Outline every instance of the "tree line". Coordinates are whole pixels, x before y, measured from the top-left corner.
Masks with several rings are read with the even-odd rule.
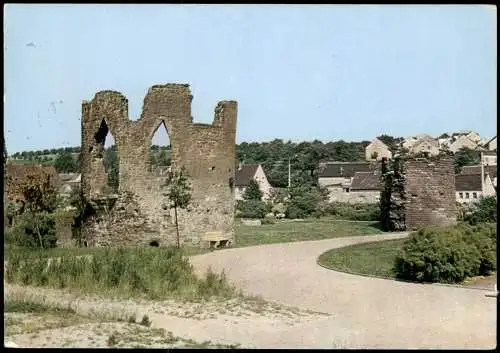
[[[365,160],[365,149],[370,141],[353,142],[339,141],[323,142],[318,140],[298,142],[286,141],[276,139],[269,142],[245,142],[236,145],[236,159],[235,164],[237,168],[239,163],[246,164],[256,163],[261,164],[271,185],[278,188],[287,187],[288,181],[289,163],[291,174],[292,183],[310,184],[315,185],[317,180],[317,168],[320,162],[329,161],[352,162],[360,162]],[[53,165],[59,173],[65,173],[80,172],[79,163],[80,146],[47,150],[23,152],[12,155],[12,157],[32,156],[32,162],[48,165]],[[150,148],[149,162],[152,167],[169,166],[171,161],[170,152],[170,146],[161,146],[154,145]],[[454,154],[455,169],[458,173],[463,166],[478,164],[480,160],[480,151],[465,148]],[[116,185],[118,173],[118,160],[115,145],[105,149],[103,161],[107,172],[113,174],[110,178],[110,184]],[[396,152],[399,144],[404,138],[382,135],[377,137],[387,145],[392,152]],[[54,160],[47,156],[56,151]]]

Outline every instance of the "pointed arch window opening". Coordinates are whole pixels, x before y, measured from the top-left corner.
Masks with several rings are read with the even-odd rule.
[[[158,176],[164,175],[170,169],[171,163],[171,145],[167,127],[165,121],[161,119],[161,121],[153,133],[151,137],[151,141],[149,153],[149,171],[153,173]]]

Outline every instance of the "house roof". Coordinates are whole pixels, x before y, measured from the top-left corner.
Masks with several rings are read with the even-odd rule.
[[[356,172],[353,178],[350,189],[353,190],[380,190],[382,185],[380,179],[380,175],[373,172]]]
[[[247,186],[254,177],[260,164],[244,164],[246,165],[241,165],[241,167],[236,169],[235,177],[235,181],[234,185],[237,186]]]
[[[320,166],[318,172],[318,178],[339,177],[349,178],[354,177],[356,172],[370,172],[373,168],[372,164],[364,162],[336,162],[334,163],[326,163]]]
[[[466,175],[481,174],[481,165],[476,165],[472,166],[466,166],[462,167],[460,174],[462,175]],[[485,166],[484,169],[485,173],[487,173],[491,176],[493,176],[497,174],[497,166],[495,165],[491,165],[489,166]]]
[[[455,176],[455,185],[456,191],[482,191],[481,175],[479,174],[473,174],[465,175],[459,174]]]

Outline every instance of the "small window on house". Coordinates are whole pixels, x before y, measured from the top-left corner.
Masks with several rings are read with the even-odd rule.
[[[473,192],[472,196],[473,196],[474,199],[477,199],[477,192]]]
[[[463,194],[461,191],[459,194],[459,198],[462,199],[463,199]]]
[[[465,194],[465,198],[468,199],[469,199],[470,195],[467,191]]]
[[[346,187],[345,192],[349,193],[351,191],[349,190],[351,189],[347,188]]]

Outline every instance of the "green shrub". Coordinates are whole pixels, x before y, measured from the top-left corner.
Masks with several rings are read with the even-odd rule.
[[[379,203],[366,204],[362,203],[351,203],[333,202],[326,205],[324,212],[325,214],[339,217],[339,218],[356,221],[378,221],[380,218],[380,207]]]
[[[445,228],[431,228],[423,229],[410,235],[410,237],[405,243],[401,252],[396,258],[394,268],[397,278],[414,281],[425,282],[459,283],[466,278],[481,275],[487,275],[496,269],[496,225],[491,224],[487,225],[473,226],[465,224],[459,224],[458,226]]]
[[[472,205],[473,207],[472,212],[464,216],[465,221],[473,225],[480,223],[497,222],[497,202],[496,197],[481,197],[478,202]]]
[[[243,201],[238,199],[237,205],[238,217],[245,218],[258,219],[262,219],[271,211],[272,205],[265,203],[267,202],[256,200],[247,200]]]
[[[28,248],[52,248],[56,247],[57,242],[56,227],[54,215],[46,212],[34,213],[29,212],[22,215],[18,218],[15,226],[8,230],[6,237],[6,243]]]
[[[270,217],[266,217],[262,219],[261,222],[262,225],[271,224],[275,224],[275,219]]]

